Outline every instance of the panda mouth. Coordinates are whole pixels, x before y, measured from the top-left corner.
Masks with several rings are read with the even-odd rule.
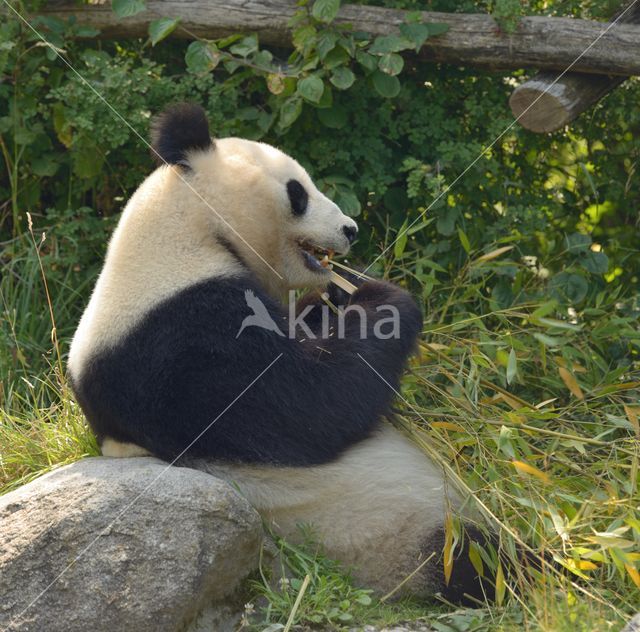
[[[335,252],[334,250],[317,246],[305,241],[298,242],[305,266],[312,271],[322,273],[328,273],[331,269],[330,264],[330,260],[333,256]]]

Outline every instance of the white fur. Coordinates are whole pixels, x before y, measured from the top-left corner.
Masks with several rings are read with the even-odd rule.
[[[383,592],[390,591],[415,570],[430,552],[428,548],[429,536],[435,530],[443,527],[445,515],[449,505],[456,511],[460,505],[460,499],[454,490],[446,488],[443,472],[427,459],[419,449],[392,427],[385,425],[378,433],[349,450],[335,463],[309,468],[297,468],[220,464],[214,464],[198,460],[193,465],[232,483],[261,514],[277,533],[294,542],[300,540],[301,533],[296,525],[309,524],[323,545],[327,554],[354,569],[354,576],[368,586]],[[434,558],[406,585],[415,593],[430,594],[436,588],[434,579],[441,551],[436,549]]]
[[[145,456],[152,456],[146,449],[134,444],[125,442],[120,442],[110,438],[105,438],[101,445],[101,451],[104,457],[108,457],[125,458]]]
[[[191,285],[208,278],[229,277],[242,273],[242,267],[230,252],[216,238],[222,236],[231,242],[269,293],[278,298],[289,288],[326,285],[329,274],[313,272],[304,267],[297,241],[304,238],[326,248],[346,252],[350,246],[342,231],[343,226],[355,226],[355,222],[341,213],[337,206],[316,189],[307,173],[295,160],[271,146],[236,138],[216,140],[214,149],[191,154],[192,171],[185,172],[178,167],[160,167],[146,179],[130,199],[110,242],[104,267],[73,339],[68,362],[70,373],[80,375],[87,359],[93,352],[117,343],[154,305]],[[286,181],[298,179],[309,194],[308,210],[301,218],[293,217],[286,191]]]

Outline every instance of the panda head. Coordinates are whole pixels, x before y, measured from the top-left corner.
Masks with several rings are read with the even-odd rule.
[[[173,169],[174,185],[180,189],[180,196],[170,196],[195,215],[208,218],[211,229],[217,231],[268,288],[278,290],[303,287],[321,287],[329,282],[329,270],[319,262],[328,251],[346,255],[357,233],[357,225],[315,186],[305,169],[288,155],[267,144],[237,138],[211,139],[204,109],[193,104],[182,104],[169,107],[156,120],[152,128],[152,145],[154,153],[164,169]]]

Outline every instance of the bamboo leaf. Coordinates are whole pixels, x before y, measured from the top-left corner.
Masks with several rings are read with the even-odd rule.
[[[458,233],[461,244],[465,250],[468,255],[471,251],[471,247],[470,242],[465,232],[460,228],[458,228]]]
[[[489,261],[494,259],[498,257],[504,253],[511,250],[515,247],[513,246],[506,246],[498,248],[475,259],[472,263],[472,265]]]
[[[579,570],[586,571],[596,570],[599,568],[598,565],[588,560],[580,560],[576,563]]]
[[[537,478],[541,481],[546,484],[550,484],[551,482],[549,475],[530,464],[522,461],[514,460],[511,464],[519,471],[528,474]]]
[[[517,357],[514,349],[512,348],[509,354],[509,356],[506,371],[506,375],[507,383],[510,385],[517,375]]]
[[[484,568],[482,558],[478,546],[474,541],[470,541],[469,546],[469,550],[468,555],[471,562],[478,575],[482,578],[484,575]]]
[[[445,519],[445,541],[443,555],[443,557],[445,584],[448,585],[449,583],[453,567],[453,543],[454,539],[453,534],[453,522],[452,515],[448,512]]]
[[[464,428],[458,424],[452,422],[442,421],[431,422],[432,427],[459,432],[465,432]]]
[[[640,424],[639,419],[640,407],[636,406],[629,406],[625,404],[623,406],[628,419],[630,423],[635,430],[636,436],[640,437]]]
[[[407,243],[408,237],[406,230],[408,219],[405,219],[399,231],[396,239],[394,245],[394,255],[397,259],[402,257]]]
[[[625,564],[625,569],[626,569],[634,584],[640,589],[640,574],[637,569],[636,569],[632,566],[628,564]]]
[[[504,574],[502,567],[499,562],[496,573],[495,584],[495,596],[497,605],[501,606],[504,600],[505,593],[506,589]]]
[[[574,375],[564,367],[558,367],[558,371],[561,378],[564,383],[570,392],[577,398],[584,401],[584,395]]]

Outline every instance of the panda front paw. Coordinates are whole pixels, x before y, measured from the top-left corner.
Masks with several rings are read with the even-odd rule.
[[[417,303],[410,293],[396,285],[388,282],[374,280],[363,283],[353,294],[350,301],[352,305],[361,305],[369,313],[381,319],[388,319],[390,314],[397,310],[401,335],[403,339],[413,345],[421,332],[423,322],[422,315]]]

